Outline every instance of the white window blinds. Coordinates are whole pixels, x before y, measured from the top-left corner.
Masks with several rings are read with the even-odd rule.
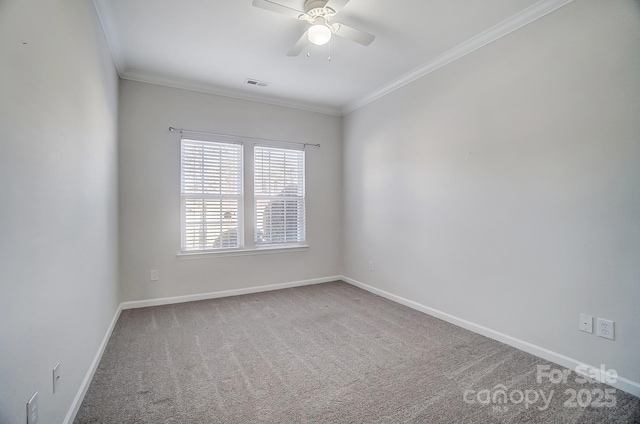
[[[260,146],[255,146],[254,151],[255,241],[256,245],[294,243],[299,243],[305,241],[305,208],[304,151]]]
[[[242,211],[242,173],[242,145],[189,139],[183,138],[181,142],[181,196],[182,218],[182,251],[193,251],[242,247]]]

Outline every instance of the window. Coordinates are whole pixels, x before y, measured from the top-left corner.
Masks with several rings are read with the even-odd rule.
[[[255,146],[254,157],[255,241],[256,245],[270,244],[299,243],[305,241],[305,210],[304,157],[304,151],[269,147]]]
[[[183,138],[181,144],[182,179],[181,184],[182,222],[182,252],[227,248],[241,248],[243,238],[238,223],[242,221],[243,202],[242,165],[242,145],[186,139]]]
[[[280,144],[230,136],[218,136],[201,139],[199,135],[190,135],[181,138],[181,252],[186,254],[218,251],[253,252],[258,249],[266,252],[273,248],[298,249],[307,247],[302,245],[306,238],[305,229],[305,150],[280,147]],[[242,167],[246,156],[247,168]],[[247,205],[254,205],[245,210],[245,200]]]

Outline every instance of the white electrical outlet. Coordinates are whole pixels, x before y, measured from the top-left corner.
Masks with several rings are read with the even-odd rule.
[[[60,373],[60,363],[57,363],[53,369],[53,393],[56,393],[56,390],[59,384],[61,376]]]
[[[159,279],[159,275],[158,270],[151,270],[150,273],[150,280],[153,281],[158,281]]]
[[[593,317],[585,314],[580,314],[579,317],[579,328],[580,330],[588,333],[592,333],[593,331]]]
[[[597,336],[609,339],[614,340],[615,330],[615,323],[612,321],[600,318],[597,318]]]
[[[374,271],[374,265],[373,261],[370,261],[369,264],[369,271]]]
[[[35,392],[26,405],[27,409],[27,424],[36,424],[38,421],[38,392]]]

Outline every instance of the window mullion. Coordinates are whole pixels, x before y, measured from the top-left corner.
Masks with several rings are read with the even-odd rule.
[[[243,171],[244,183],[243,187],[244,191],[243,201],[244,221],[243,230],[244,228],[244,247],[250,249],[255,247],[255,211],[254,188],[254,171],[255,167],[254,158],[254,143],[245,143],[243,152],[244,162],[246,164]]]

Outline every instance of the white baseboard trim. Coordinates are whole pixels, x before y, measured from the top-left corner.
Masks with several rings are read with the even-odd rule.
[[[342,279],[342,276],[332,276],[328,277],[319,278],[282,283],[238,289],[229,290],[198,294],[169,297],[137,301],[122,302],[121,306],[122,310],[146,307],[181,303],[202,300],[234,296],[289,288],[317,284],[334,281]]]
[[[600,368],[583,363],[577,360],[491,329],[457,317],[452,315],[379,289],[345,276],[339,278],[350,284],[418,311],[422,312],[458,326],[506,344],[541,358],[572,370],[576,370],[576,367],[580,366],[586,371],[581,373],[588,376],[599,378],[601,374]],[[640,398],[640,383],[618,376],[616,382],[609,385]]]
[[[573,370],[578,366],[583,366],[588,371],[584,374],[600,376],[600,369],[568,357],[471,322],[368,285],[345,276],[332,276],[327,277],[230,290],[199,294],[135,301],[124,302],[119,305],[86,375],[63,423],[72,424],[86,394],[122,310],[187,302],[284,289],[341,280],[360,288],[416,310],[514,347],[549,361]],[[610,385],[640,398],[640,383],[619,376],[616,383]]]
[[[99,364],[105,349],[117,322],[122,310],[179,303],[217,298],[284,289],[341,280],[343,276],[332,276],[326,277],[260,286],[200,294],[171,297],[152,299],[140,301],[136,301],[122,302],[118,307],[104,337],[79,389],[64,420],[63,424],[72,424],[84,398]]]
[[[65,424],[72,424],[85,396],[95,373],[101,360],[103,354],[122,310],[122,304],[120,304],[117,309],[104,337],[92,362],[89,369],[86,374],[66,416],[63,422]]]

